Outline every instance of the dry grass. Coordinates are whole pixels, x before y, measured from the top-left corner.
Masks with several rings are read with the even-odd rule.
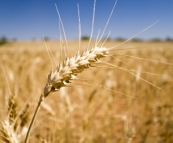
[[[158,143],[163,142],[168,143],[173,141],[173,118],[172,114],[173,110],[172,95],[173,81],[172,77],[173,69],[172,65],[139,59],[123,55],[129,55],[169,63],[173,63],[172,50],[172,43],[137,43],[129,42],[119,47],[127,50],[120,50],[112,51],[111,54],[114,54],[114,57],[106,57],[105,61],[120,67],[121,68],[109,67],[111,66],[92,68],[84,72],[77,77],[81,79],[86,79],[91,82],[75,81],[67,87],[62,88],[59,92],[51,93],[44,103],[41,108],[31,133],[29,142],[49,142],[54,143],[59,142],[64,143],[83,142],[88,143],[134,142],[134,143],[141,142],[154,142]],[[11,95],[15,95],[18,105],[18,112],[24,111],[26,104],[30,103],[29,116],[31,118],[37,103],[39,96],[47,82],[47,74],[51,69],[50,61],[43,42],[17,42],[5,45],[0,48],[0,58],[1,62],[0,79],[0,97],[1,121],[5,121],[9,114],[9,100]],[[58,64],[59,58],[59,43],[55,41],[54,42],[48,41],[46,45],[50,46],[55,58]],[[121,69],[122,68],[127,68],[144,79],[162,88],[162,91]],[[77,52],[78,42],[68,41],[70,48]],[[105,48],[115,46],[117,42],[110,41],[105,44]],[[81,43],[82,48],[86,47],[88,42],[86,41]],[[74,55],[73,51],[69,49],[68,56]],[[128,97],[114,91],[117,91],[136,98]],[[111,90],[106,89],[96,85],[104,85]],[[90,44],[95,45],[94,42]]]

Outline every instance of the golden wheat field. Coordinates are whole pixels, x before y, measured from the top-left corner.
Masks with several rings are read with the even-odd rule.
[[[110,51],[111,56],[106,57],[101,60],[111,65],[103,66],[91,67],[78,75],[78,80],[74,80],[65,87],[56,92],[51,92],[42,104],[37,116],[29,137],[29,143],[108,143],[169,143],[173,142],[173,43],[165,42],[128,42]],[[51,59],[53,59],[52,65],[43,41],[33,41],[31,42],[12,42],[0,47],[0,102],[1,142],[8,142],[8,138],[17,138],[18,141],[23,142],[25,138],[27,130],[40,96],[47,82],[47,74],[60,62],[60,45],[58,41],[46,41],[47,48],[49,46],[52,53]],[[68,41],[68,57],[75,55],[78,48],[78,41]],[[108,41],[103,45],[108,48],[118,45],[121,42]],[[82,41],[81,45],[82,49],[86,48],[88,41]],[[94,46],[94,41],[91,41],[91,47]]]

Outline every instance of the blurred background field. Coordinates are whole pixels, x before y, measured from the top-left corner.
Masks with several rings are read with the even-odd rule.
[[[110,53],[116,58],[106,56],[103,60],[122,68],[126,68],[138,76],[136,77],[119,68],[113,68],[105,67],[88,69],[77,77],[82,79],[86,79],[91,82],[81,82],[75,81],[71,83],[69,87],[62,88],[60,91],[50,94],[45,100],[41,108],[31,133],[30,142],[71,143],[110,143],[117,142],[152,143],[169,143],[173,142],[173,91],[173,42],[137,42],[129,42],[118,47]],[[1,121],[5,120],[8,115],[8,98],[14,95],[14,100],[17,104],[16,111],[20,112],[24,108],[26,104],[29,104],[28,113],[24,127],[28,127],[31,118],[40,96],[47,81],[47,76],[51,69],[51,63],[49,58],[43,41],[38,41],[24,42],[14,41],[0,45],[0,117]],[[58,65],[60,52],[60,45],[58,41],[51,41],[47,40],[46,44],[50,49]],[[68,52],[68,56],[74,55],[74,51],[78,49],[78,41],[68,41],[69,48]],[[108,48],[118,45],[121,42],[115,41],[107,41],[104,46]],[[161,90],[139,79],[140,77],[161,88]],[[86,48],[88,41],[82,41],[81,45],[82,49]],[[95,45],[93,40],[91,46]],[[133,57],[139,57],[144,59],[135,58]],[[132,96],[132,98],[127,96]]]

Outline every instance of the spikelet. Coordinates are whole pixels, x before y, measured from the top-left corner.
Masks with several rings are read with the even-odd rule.
[[[30,114],[28,113],[28,109],[29,109],[29,104],[26,104],[24,109],[22,110],[22,112],[18,115],[19,116],[19,119],[18,119],[20,121],[18,126],[20,126],[20,128],[22,128],[25,127],[25,125],[27,124],[29,117],[28,114]],[[19,119],[20,119],[20,120]]]
[[[8,100],[8,117],[9,115],[8,119],[10,124],[13,124],[15,119],[17,116],[17,105],[18,107],[15,96],[13,95],[11,95]]]
[[[92,66],[92,64],[95,64],[100,62],[100,59],[108,55],[109,54],[109,50],[107,48],[103,47],[95,47],[90,50],[86,50],[83,54],[74,56],[70,58],[66,58],[63,62],[63,63],[59,65],[55,71],[51,71],[49,75],[48,76],[48,82],[45,87],[44,90],[44,97],[45,97],[51,92],[55,91],[60,90],[61,87],[65,87],[70,81],[76,79],[76,76],[88,68]]]

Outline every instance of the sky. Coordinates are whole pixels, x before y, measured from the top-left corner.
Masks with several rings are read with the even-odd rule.
[[[19,40],[40,40],[44,37],[47,37],[51,39],[60,39],[60,34],[59,25],[59,21],[58,16],[55,5],[56,4],[60,13],[66,35],[67,39],[71,40],[78,39],[79,35],[78,20],[78,13],[77,4],[79,5],[81,26],[81,36],[90,36],[92,24],[92,16],[93,12],[94,0],[0,0],[0,37],[4,36],[10,40],[14,39]],[[103,37],[105,37],[110,33],[110,38],[113,39],[121,37],[122,38],[129,38],[134,35],[138,33],[158,20],[160,20],[156,24],[141,34],[136,37],[137,38],[147,40],[157,38],[164,39],[168,37],[173,38],[173,0],[118,0],[112,16],[106,29]],[[95,10],[95,19],[94,24],[93,39],[96,39],[97,35],[101,35],[102,32],[110,14],[114,4],[116,0],[97,0]]]

